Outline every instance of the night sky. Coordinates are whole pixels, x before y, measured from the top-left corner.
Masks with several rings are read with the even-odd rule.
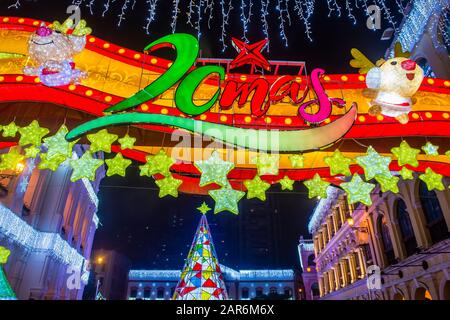
[[[170,197],[159,199],[157,187],[151,179],[139,177],[138,164],[134,163],[126,178],[104,178],[99,193],[100,205],[98,213],[102,224],[96,234],[94,248],[115,249],[129,257],[134,268],[164,268],[181,269],[188,251],[200,216],[196,208],[205,200],[211,208],[214,202],[208,197],[181,194],[177,199]],[[217,252],[221,263],[234,268],[299,268],[297,246],[299,235],[309,236],[306,226],[315,202],[307,199],[306,188],[297,181],[295,191],[281,193],[278,186],[270,187],[267,203],[243,199],[240,204],[240,216],[224,213],[208,216]],[[270,60],[295,60],[306,61],[307,71],[320,66],[330,73],[347,73],[356,72],[348,65],[351,47],[358,48],[373,60],[381,58],[389,45],[390,41],[379,41],[384,30],[372,31],[365,27],[366,18],[362,10],[353,10],[358,23],[354,25],[346,16],[345,1],[338,1],[343,7],[342,18],[329,17],[325,0],[316,5],[315,13],[311,20],[314,41],[310,42],[305,35],[303,23],[293,14],[291,26],[286,29],[290,46],[286,48],[279,34],[278,21],[274,6],[270,10],[269,18],[271,42],[270,52],[264,55]],[[170,21],[172,1],[158,1],[157,16],[150,29],[151,34],[147,35],[142,27],[145,23],[145,1],[137,1],[135,11],[129,11],[121,27],[117,25],[122,0],[118,2],[104,18],[100,18],[104,2],[97,0],[93,16],[86,8],[82,8],[83,17],[92,28],[95,36],[134,50],[139,51],[152,41],[171,32]],[[277,247],[271,249],[271,256],[278,256],[263,263],[251,258],[240,244],[242,240],[242,226],[246,224],[245,215],[259,208],[267,210],[276,217],[276,228],[279,242]],[[21,8],[8,10],[6,6],[14,0],[0,2],[0,15],[5,15],[37,18],[49,21],[66,19],[65,8],[72,1],[23,0]],[[209,31],[205,18],[200,45],[203,57],[234,58],[236,53],[231,45],[224,53],[218,40],[220,33],[220,16],[217,11]],[[255,0],[254,13],[247,37],[253,42],[263,39],[264,35],[260,27],[259,6]],[[234,13],[230,17],[229,35],[242,38],[242,27],[238,10],[240,1],[236,1]],[[186,15],[181,12],[176,31],[197,34],[191,27],[186,25]],[[388,28],[384,20],[381,28]],[[393,15],[399,15],[394,8]],[[272,237],[268,234],[262,237]]]

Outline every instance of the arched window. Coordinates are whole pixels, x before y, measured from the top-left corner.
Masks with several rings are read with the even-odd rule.
[[[256,287],[255,293],[256,297],[259,297],[263,295],[263,288],[259,287],[257,289]]]
[[[315,256],[316,255],[312,254],[308,256],[308,260],[307,262],[308,266],[312,267],[316,266],[316,264],[314,260],[315,260]]]
[[[138,291],[137,288],[134,287],[130,289],[130,298],[134,298],[134,300],[137,296]]]
[[[382,215],[381,214],[378,218],[378,229],[381,234],[380,234],[382,242],[383,249],[387,260],[388,265],[394,264],[395,262],[395,256],[392,243],[390,236],[389,230],[387,224],[386,218]]]
[[[249,297],[249,290],[248,288],[244,288],[242,289],[241,298],[244,299],[248,299]]]
[[[425,218],[432,242],[433,244],[445,239],[449,237],[448,229],[444,218],[443,213],[435,192],[433,191],[429,191],[426,185],[423,181],[420,181],[419,188],[419,196]]]
[[[284,295],[285,295],[290,298],[292,298],[292,288],[288,287],[285,287],[284,290]]]
[[[277,288],[275,287],[271,287],[269,291],[270,294],[277,294]]]
[[[316,282],[311,285],[311,293],[313,297],[318,297],[320,296],[320,292],[318,283]]]
[[[157,289],[157,299],[164,299],[164,288],[161,287]]]
[[[144,291],[144,299],[150,299],[151,297],[151,289],[149,288],[145,288]]]
[[[401,199],[398,199],[395,206],[396,210],[396,218],[397,218],[402,238],[406,252],[406,255],[409,256],[415,253],[417,246],[416,238],[415,237],[414,232],[406,206],[405,202]]]

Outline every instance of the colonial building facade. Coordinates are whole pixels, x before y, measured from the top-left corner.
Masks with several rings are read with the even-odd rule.
[[[314,246],[313,240],[309,239],[305,239],[301,235],[298,247],[298,251],[300,260],[300,264],[302,269],[302,280],[303,284],[304,294],[306,300],[315,300],[320,297],[320,293],[316,268]]]

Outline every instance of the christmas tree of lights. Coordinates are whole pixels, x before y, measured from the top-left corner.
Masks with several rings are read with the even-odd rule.
[[[4,272],[2,265],[6,263],[9,256],[10,252],[9,250],[3,247],[0,247],[0,300],[16,300],[16,298],[15,294],[10,285],[8,282],[6,275]]]
[[[223,276],[214,247],[212,238],[206,216],[207,215],[203,214],[194,237],[192,245],[190,250],[178,284],[174,293],[173,300],[224,300],[228,298]],[[203,209],[202,212],[207,213]]]

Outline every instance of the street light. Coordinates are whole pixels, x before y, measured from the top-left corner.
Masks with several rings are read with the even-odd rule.
[[[355,223],[353,218],[352,217],[348,217],[350,218],[347,218],[347,222],[348,224],[351,228],[352,229],[357,230],[364,233],[368,233],[368,228],[366,227],[354,227],[354,223]]]

